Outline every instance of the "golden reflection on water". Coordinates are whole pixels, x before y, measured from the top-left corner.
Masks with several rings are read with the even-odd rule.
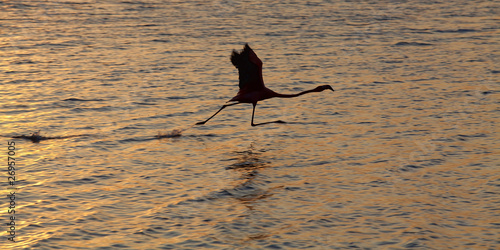
[[[466,4],[476,8],[469,18],[455,4],[443,3],[311,3],[300,5],[285,3],[199,3],[63,3],[48,1],[41,6],[10,3],[1,7],[11,19],[4,19],[5,34],[19,34],[0,38],[2,92],[0,124],[4,138],[41,131],[46,137],[75,136],[70,138],[41,140],[38,144],[16,138],[19,198],[18,243],[0,242],[1,249],[40,248],[220,248],[406,248],[494,248],[497,244],[498,142],[498,73],[494,59],[498,30],[487,2]],[[227,59],[232,49],[237,49],[249,41],[264,62],[264,79],[268,87],[283,94],[301,91],[315,84],[332,84],[335,93],[316,93],[298,98],[267,100],[257,105],[257,121],[284,119],[289,124],[250,127],[251,105],[231,106],[204,126],[190,127],[214,111],[237,92],[237,72]],[[177,129],[184,130],[179,137],[156,139],[158,133],[166,134]]]

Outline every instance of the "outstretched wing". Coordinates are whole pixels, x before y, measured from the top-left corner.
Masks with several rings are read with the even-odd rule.
[[[243,50],[239,52],[233,50],[231,57],[231,61],[234,66],[238,69],[239,75],[239,86],[240,90],[251,91],[258,90],[264,88],[264,85],[262,75],[262,62],[257,56],[254,51],[250,48],[248,44],[246,44]]]

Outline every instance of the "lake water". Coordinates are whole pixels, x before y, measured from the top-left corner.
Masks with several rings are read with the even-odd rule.
[[[209,1],[76,1],[25,1],[1,1],[0,44],[0,125],[2,140],[2,161],[8,163],[8,143],[15,142],[15,184],[9,186],[7,166],[2,167],[1,249],[372,249],[499,249],[500,245],[500,66],[500,4],[496,1],[246,1],[219,0]],[[289,123],[250,127],[251,104],[230,106],[203,126],[191,126],[209,117],[238,91],[238,73],[228,60],[233,49],[241,50],[247,41],[264,63],[264,80],[269,88],[281,93],[294,93],[329,83],[336,91],[313,93],[290,99],[271,99],[258,103],[255,122],[283,120]],[[49,139],[37,143],[14,137],[38,132]],[[15,220],[8,212],[10,187],[15,189]],[[15,242],[8,241],[8,223],[15,222]],[[156,138],[157,134],[177,135],[181,136]]]

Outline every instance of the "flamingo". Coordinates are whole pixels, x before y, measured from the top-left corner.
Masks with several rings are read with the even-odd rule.
[[[304,94],[315,92],[321,92],[328,89],[334,91],[330,85],[322,85],[312,89],[295,94],[281,94],[275,92],[264,85],[262,74],[262,61],[257,56],[247,43],[242,51],[238,52],[234,50],[231,55],[231,63],[238,69],[239,75],[239,92],[225,104],[213,115],[204,121],[196,123],[196,125],[203,125],[225,108],[231,106],[242,103],[251,103],[253,106],[251,125],[254,126],[262,125],[272,123],[287,123],[281,120],[280,120],[254,124],[254,115],[257,102],[267,99],[276,97],[283,98],[291,98],[300,96]]]

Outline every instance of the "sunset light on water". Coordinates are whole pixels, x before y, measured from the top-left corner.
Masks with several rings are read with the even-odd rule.
[[[499,27],[500,5],[494,1],[218,1],[5,1],[1,3],[0,59],[0,120],[3,166],[0,249],[425,249],[498,249],[500,245],[500,154]],[[255,122],[286,121],[251,127],[252,105],[247,103],[227,107],[203,125],[194,125],[207,119],[238,93],[239,72],[229,59],[233,50],[241,51],[247,42],[263,62],[262,70],[265,86],[279,93],[293,94],[329,84],[335,91],[316,92],[294,98],[260,100],[255,110]]]

